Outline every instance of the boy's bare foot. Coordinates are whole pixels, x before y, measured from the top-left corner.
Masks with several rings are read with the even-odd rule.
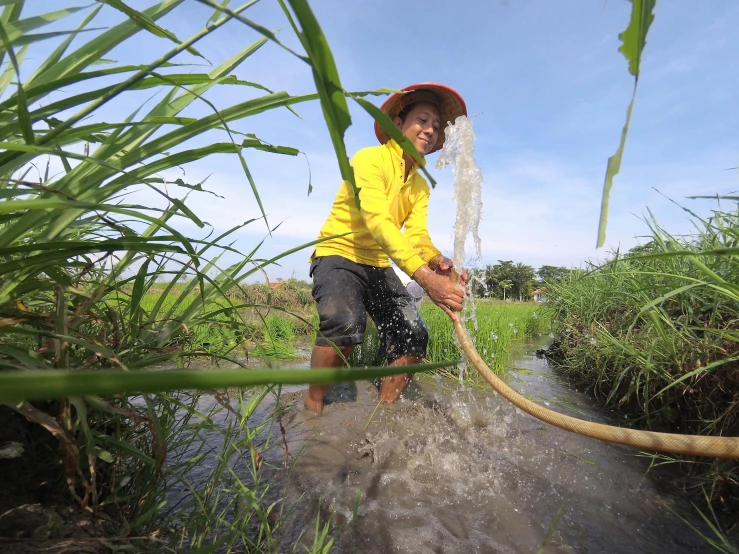
[[[323,400],[316,400],[310,396],[306,396],[304,403],[305,409],[317,415],[321,415],[323,410],[324,404]]]

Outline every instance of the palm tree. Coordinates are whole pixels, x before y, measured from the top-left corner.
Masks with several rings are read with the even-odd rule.
[[[503,290],[503,299],[505,302],[506,296],[506,290],[511,287],[513,286],[513,282],[510,280],[504,280],[499,283],[499,285]]]

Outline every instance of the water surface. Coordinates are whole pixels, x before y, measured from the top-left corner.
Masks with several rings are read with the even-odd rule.
[[[303,544],[312,543],[312,532],[319,505],[322,521],[332,521],[335,552],[475,552],[528,553],[537,551],[562,553],[599,552],[635,553],[650,552],[706,552],[707,546],[669,507],[696,525],[694,508],[647,470],[649,461],[636,457],[636,451],[571,434],[543,423],[518,410],[489,389],[426,375],[417,377],[396,405],[377,404],[375,385],[364,381],[331,387],[328,404],[320,418],[302,411],[303,388],[296,388],[282,399],[296,407],[284,419],[290,453],[299,454],[287,488],[287,504],[296,506],[284,527],[281,542],[284,552],[293,549],[301,532]],[[533,354],[546,340],[526,344],[512,362],[511,384],[525,395],[558,411],[604,423],[615,423],[590,398],[567,387],[553,376],[546,362]]]

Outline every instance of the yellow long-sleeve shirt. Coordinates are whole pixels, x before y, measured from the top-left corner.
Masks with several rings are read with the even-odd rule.
[[[409,173],[408,179],[404,181],[405,167],[401,148],[393,139],[384,144],[359,150],[351,160],[359,193],[361,209],[357,208],[353,189],[347,181],[342,182],[333,204],[331,211],[319,234],[320,238],[351,232],[347,235],[322,242],[316,246],[315,256],[339,255],[357,263],[381,267],[390,267],[390,258],[409,276],[440,253],[430,239],[427,227],[427,215],[430,190],[427,181],[413,168]]]

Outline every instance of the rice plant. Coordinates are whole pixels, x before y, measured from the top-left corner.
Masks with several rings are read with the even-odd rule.
[[[467,322],[467,327],[479,353],[491,369],[501,376],[505,371],[511,344],[516,341],[534,337],[548,331],[549,323],[546,315],[540,313],[540,307],[531,303],[514,304],[502,302],[477,301],[474,314]],[[420,311],[429,334],[426,358],[432,362],[451,362],[456,366],[462,355],[456,339],[451,321],[447,315],[432,303],[425,301],[421,304]],[[364,343],[356,348],[349,360],[350,364],[356,367],[380,365],[385,362],[376,328],[369,319]]]
[[[499,375],[504,375],[509,357],[510,346],[515,342],[540,335],[548,326],[546,318],[538,315],[539,307],[534,304],[524,303],[518,304],[478,301],[466,325],[478,352],[492,371]],[[447,360],[460,360],[461,351],[458,345],[451,321],[445,313],[431,303],[423,303],[421,311],[429,332],[429,341],[427,357],[432,362]]]

